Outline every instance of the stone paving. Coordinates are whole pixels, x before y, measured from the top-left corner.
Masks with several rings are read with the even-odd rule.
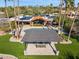
[[[50,46],[49,44],[44,44],[47,46],[45,47],[37,47],[37,49],[35,45],[37,44],[28,44],[28,45],[25,51],[24,50],[24,55],[55,55],[55,54],[53,50]]]
[[[19,59],[14,56],[5,54],[4,54],[0,54],[0,59]]]

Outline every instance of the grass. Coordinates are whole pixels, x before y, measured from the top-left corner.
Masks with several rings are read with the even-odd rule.
[[[23,56],[24,58],[23,51],[24,49],[23,44],[17,43],[9,42],[9,37],[10,39],[11,35],[4,35],[6,36],[1,36],[0,39],[0,53],[5,54],[10,54],[15,56],[19,58],[20,59],[24,59]]]
[[[73,56],[76,58],[77,55],[79,54],[79,42],[76,39],[73,39],[73,38],[70,39],[72,40],[73,43],[71,45],[61,45],[61,44],[58,44],[56,45],[57,48],[60,52],[59,56],[24,56],[23,50],[24,51],[24,45],[20,43],[9,42],[9,39],[11,37],[11,35],[0,36],[0,53],[2,53],[2,54],[10,54],[10,55],[13,55],[19,58],[19,59],[68,59],[68,58],[65,57],[67,56],[67,52],[69,54],[69,53],[72,53]],[[69,59],[70,59],[70,58]]]
[[[64,58],[66,57],[64,56],[68,53],[71,53],[74,57],[75,59],[77,55],[79,58],[78,53],[79,55],[79,41],[78,43],[77,39],[75,39],[71,38],[72,44],[66,45],[59,44],[57,45],[56,46],[60,52],[60,56]],[[65,37],[66,37],[66,36],[65,35]]]

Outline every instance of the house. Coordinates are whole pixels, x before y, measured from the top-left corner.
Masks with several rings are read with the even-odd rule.
[[[4,17],[5,13],[1,11],[0,12],[0,18]]]
[[[7,26],[8,26],[8,20],[10,19],[6,18],[0,18],[0,27]]]
[[[75,16],[75,12],[73,11],[68,11],[70,12],[66,13],[67,17],[71,18],[72,20]]]
[[[13,20],[13,19],[20,23],[31,25],[35,25],[33,24],[38,25],[45,25],[49,22],[52,22],[54,17],[52,16],[48,17],[38,16],[24,16],[22,17],[21,17],[17,18],[19,17],[13,18],[10,19]]]

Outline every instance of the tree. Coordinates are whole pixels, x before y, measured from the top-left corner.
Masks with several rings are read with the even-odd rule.
[[[5,10],[6,16],[9,20],[9,17],[7,7],[7,0],[4,0],[5,4]],[[8,21],[10,28],[11,32],[12,30],[11,23],[9,22]]]
[[[74,0],[64,0],[66,5],[66,10],[67,14],[70,10],[74,10]],[[68,41],[69,41],[71,34],[74,24],[75,20],[75,16],[74,18],[71,26],[68,37]]]
[[[66,9],[68,10],[69,9],[73,9],[74,7],[74,0],[64,0],[64,1],[66,5]]]
[[[61,19],[62,21],[61,16],[62,16],[61,13],[63,4],[63,0],[60,0],[59,10],[60,8],[59,13],[59,24],[58,31],[60,35],[61,33],[60,34],[61,25]]]

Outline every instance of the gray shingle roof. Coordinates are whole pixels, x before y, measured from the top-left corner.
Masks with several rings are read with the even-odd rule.
[[[44,29],[29,29],[24,31],[27,33],[25,34],[22,40],[24,42],[32,42],[30,43],[35,42],[49,42],[53,41],[54,42],[58,42],[60,38],[55,31],[51,29],[52,30]]]

